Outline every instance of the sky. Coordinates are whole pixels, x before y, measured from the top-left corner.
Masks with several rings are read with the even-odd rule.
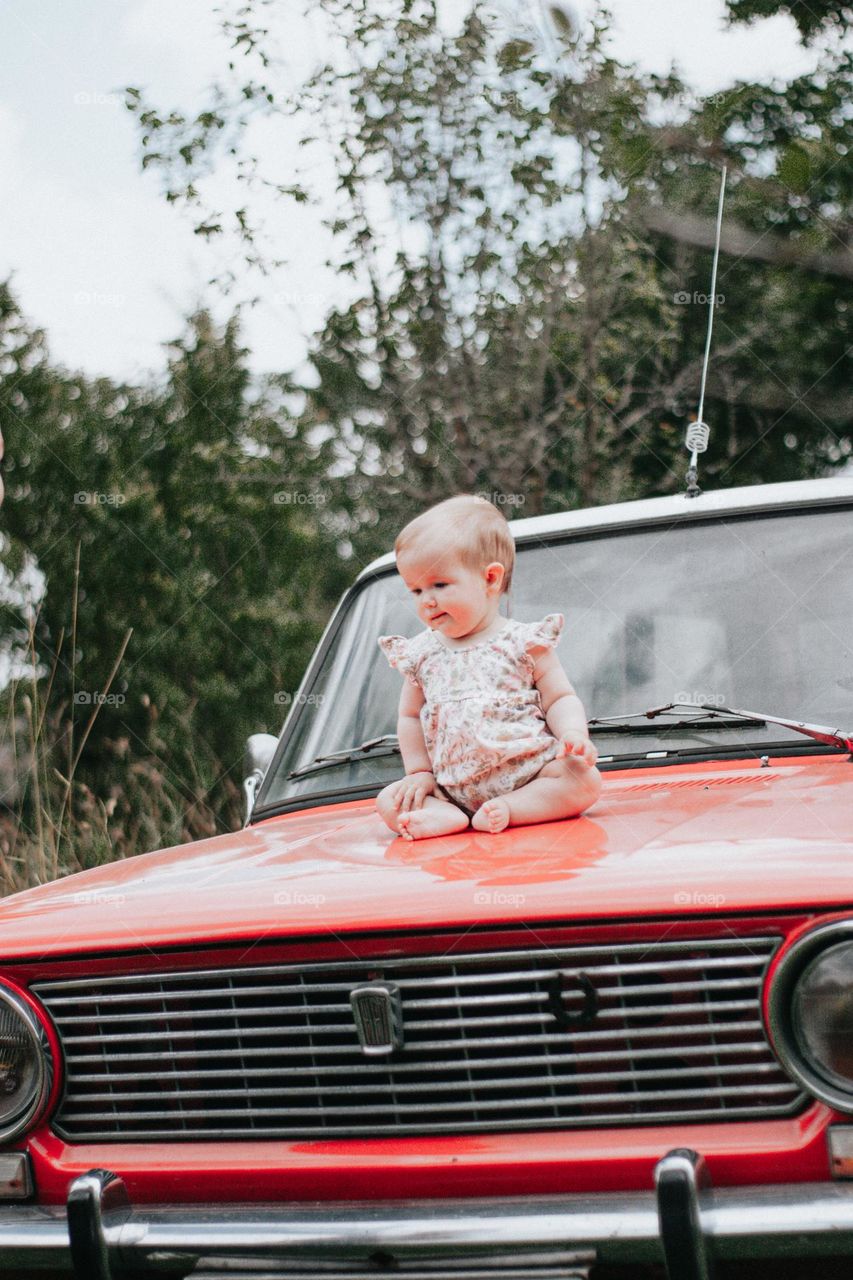
[[[331,241],[319,222],[332,196],[327,174],[316,175],[325,203],[319,207],[270,205],[275,254],[288,264],[269,280],[241,272],[227,301],[205,283],[229,264],[225,250],[193,235],[191,217],[162,199],[158,174],[142,172],[136,122],[123,105],[123,87],[134,85],[159,106],[199,109],[207,83],[222,69],[226,49],[209,0],[0,0],[0,45],[4,53],[0,87],[0,279],[8,278],[28,320],[45,330],[52,359],[67,368],[119,380],[144,381],[164,369],[167,343],[184,334],[186,317],[196,306],[207,305],[223,321],[240,302],[260,293],[261,302],[243,311],[243,337],[253,370],[302,371],[311,336],[330,307],[348,296],[345,283],[324,265]],[[690,86],[707,94],[741,79],[788,79],[815,66],[817,53],[801,48],[792,19],[778,15],[751,27],[726,29],[723,0],[613,0],[612,53],[651,71],[667,72],[673,63]],[[327,53],[316,11],[301,17],[299,0],[281,0],[278,9],[291,86],[295,87]],[[303,155],[291,137],[278,134],[257,139],[280,166],[281,180],[290,180]],[[459,0],[444,0],[447,21],[462,13]],[[214,177],[210,185],[225,201],[233,191]],[[582,19],[593,0],[573,0]],[[509,14],[514,0],[495,0]],[[517,0],[520,11],[538,0]]]

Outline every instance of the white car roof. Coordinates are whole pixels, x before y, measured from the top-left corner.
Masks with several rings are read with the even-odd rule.
[[[600,529],[691,519],[756,511],[832,504],[838,502],[853,502],[853,472],[847,469],[844,473],[830,478],[757,485],[703,492],[690,499],[684,493],[554,513],[547,515],[510,520],[509,526],[517,543],[565,532],[586,533]],[[361,571],[356,581],[379,569],[396,566],[392,551],[374,560]]]

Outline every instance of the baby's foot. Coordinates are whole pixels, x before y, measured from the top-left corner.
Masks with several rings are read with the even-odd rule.
[[[475,829],[493,834],[500,832],[508,825],[511,817],[509,805],[505,798],[497,797],[484,803],[472,817],[471,824]]]
[[[448,834],[468,828],[469,818],[463,811],[448,804],[440,808],[424,807],[398,815],[397,821],[400,835],[405,839],[414,840]]]

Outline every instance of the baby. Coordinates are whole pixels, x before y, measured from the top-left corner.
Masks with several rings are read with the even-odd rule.
[[[398,736],[406,776],[382,789],[375,804],[390,829],[411,840],[461,831],[470,824],[477,830],[495,834],[510,825],[537,823],[579,815],[598,799],[602,784],[583,708],[554,650],[565,620],[560,613],[550,614],[537,623],[521,623],[498,615],[500,596],[510,588],[515,559],[514,541],[503,514],[486,499],[460,494],[432,507],[406,525],[395,540],[396,567],[413,596],[419,617],[428,629],[409,639],[391,634],[377,639],[390,663],[405,677],[398,710]]]

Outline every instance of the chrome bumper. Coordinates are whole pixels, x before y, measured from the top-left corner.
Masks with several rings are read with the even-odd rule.
[[[290,1277],[307,1277],[331,1267],[336,1275],[400,1274],[463,1277],[481,1274],[478,1259],[491,1276],[586,1276],[592,1263],[665,1262],[671,1280],[711,1280],[715,1259],[746,1258],[853,1256],[853,1183],[810,1183],[710,1190],[701,1156],[690,1150],[674,1150],[662,1159],[655,1170],[655,1191],[473,1200],[364,1201],[243,1205],[129,1206],[121,1179],[99,1169],[72,1182],[66,1207],[0,1206],[0,1273],[17,1276],[68,1275],[80,1280],[120,1280],[124,1277],[183,1277],[212,1260],[231,1259],[234,1266],[262,1262]]]

